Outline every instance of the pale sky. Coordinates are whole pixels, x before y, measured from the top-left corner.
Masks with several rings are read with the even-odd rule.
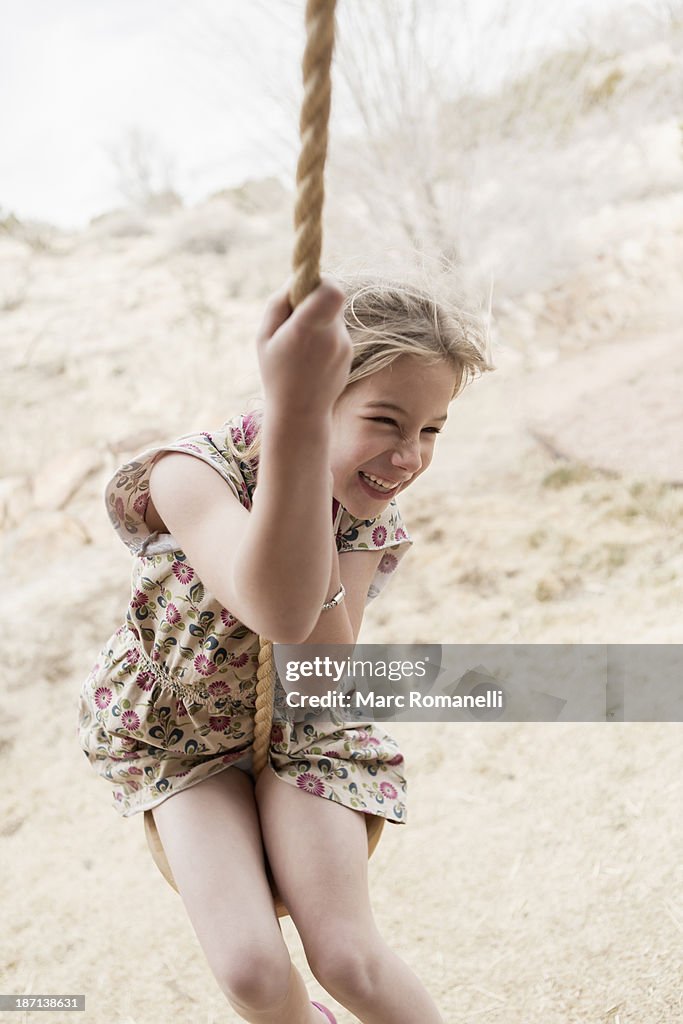
[[[152,140],[168,165],[173,185],[191,203],[218,189],[272,173],[292,175],[297,141],[296,88],[298,82],[304,0],[58,0],[0,0],[4,40],[0,74],[0,213],[47,220],[65,227],[81,227],[93,216],[122,203],[112,151],[121,152],[127,133],[134,128]],[[609,11],[619,0],[517,0],[514,19],[504,33],[499,30],[512,6],[507,0],[450,0],[449,14],[461,19],[466,50],[454,57],[482,81],[501,65],[501,47],[511,59],[521,45],[542,48],[561,42],[567,31],[576,31],[587,11]],[[289,107],[279,99],[292,96]]]

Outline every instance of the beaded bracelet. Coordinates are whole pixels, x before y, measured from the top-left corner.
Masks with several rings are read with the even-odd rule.
[[[342,582],[339,589],[331,599],[323,603],[322,607],[322,611],[330,610],[339,605],[344,599],[346,592]]]

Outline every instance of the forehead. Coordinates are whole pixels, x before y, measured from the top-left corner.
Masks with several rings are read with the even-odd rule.
[[[387,367],[359,380],[348,389],[351,400],[358,404],[369,404],[375,402],[394,404],[408,411],[414,410],[437,416],[446,413],[456,382],[456,372],[453,366],[443,360],[432,363],[414,356],[402,355]]]

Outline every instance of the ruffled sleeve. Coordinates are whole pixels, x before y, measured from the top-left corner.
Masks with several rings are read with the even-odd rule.
[[[373,580],[368,591],[366,605],[377,596],[393,576],[400,562],[413,542],[407,531],[397,505],[396,500],[392,500],[385,510],[377,517],[371,520],[363,520],[353,517],[347,510],[343,510],[337,532],[337,548],[339,552],[362,550],[384,550]]]
[[[160,445],[143,451],[131,461],[119,467],[106,486],[104,495],[107,511],[112,524],[122,541],[134,555],[176,550],[177,545],[171,535],[151,533],[144,519],[149,499],[149,478],[153,464],[162,453],[175,451],[191,454],[212,466],[225,481],[242,504],[250,510],[255,482],[254,466],[238,458],[228,444],[228,435],[238,451],[249,443],[253,434],[253,421],[249,413],[234,418],[215,431],[184,435],[171,443]]]

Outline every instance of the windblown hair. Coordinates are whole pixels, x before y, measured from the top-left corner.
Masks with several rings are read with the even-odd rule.
[[[343,316],[355,349],[347,386],[388,366],[401,355],[413,355],[432,363],[443,360],[452,366],[456,373],[455,384],[451,399],[455,398],[469,382],[493,366],[489,363],[487,334],[479,317],[420,288],[380,279],[342,281],[346,296]]]
[[[387,367],[402,355],[416,356],[431,364],[444,360],[455,372],[455,383],[451,401],[459,395],[467,384],[486,371],[494,369],[489,356],[488,332],[480,316],[423,288],[383,279],[365,278],[338,279],[345,293],[344,318],[353,346],[354,352],[346,387]],[[233,438],[233,452],[240,460],[251,461],[257,460],[260,450],[260,430],[247,444]],[[259,411],[254,414],[260,421]]]

